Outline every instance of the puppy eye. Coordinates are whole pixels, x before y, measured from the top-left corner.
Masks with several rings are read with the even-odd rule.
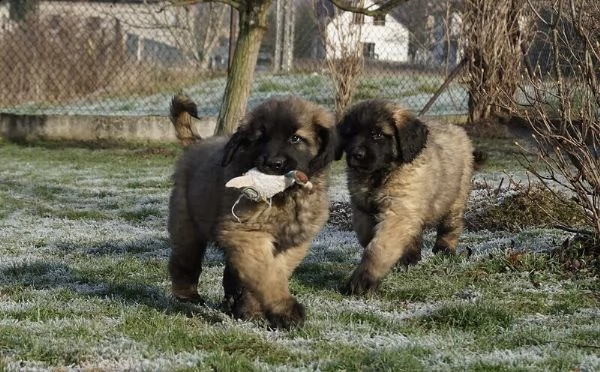
[[[295,135],[290,136],[290,138],[288,140],[289,143],[294,144],[298,144],[303,141],[303,138],[299,136],[294,134]]]
[[[381,140],[384,136],[382,132],[378,131],[373,131],[371,134],[372,139],[376,141]]]

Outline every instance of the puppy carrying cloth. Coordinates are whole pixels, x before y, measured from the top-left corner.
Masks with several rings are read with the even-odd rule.
[[[240,200],[244,196],[253,201],[258,202],[263,201],[271,207],[272,197],[278,193],[282,192],[296,183],[309,190],[312,188],[312,184],[308,179],[307,175],[303,172],[296,170],[291,171],[283,175],[270,175],[260,172],[257,168],[252,168],[242,176],[236,177],[228,181],[225,185],[227,187],[239,189],[241,192],[240,196],[236,201],[232,207],[232,213],[234,217],[240,221],[238,217],[234,214],[234,209]]]

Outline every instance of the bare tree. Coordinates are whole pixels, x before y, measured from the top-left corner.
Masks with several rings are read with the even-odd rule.
[[[179,13],[177,23],[181,32],[173,28],[170,29],[181,50],[184,50],[186,56],[193,59],[203,71],[211,68],[213,55],[216,48],[220,40],[224,35],[224,31],[225,22],[229,13],[227,6],[223,4],[213,3],[207,4],[198,4],[192,7],[187,11]]]
[[[211,66],[211,60],[220,39],[225,36],[224,27],[228,12],[227,6],[218,3],[194,4],[178,7],[165,7],[170,3],[166,1],[162,3],[147,3],[141,10],[136,8],[135,13],[125,17],[121,14],[117,17],[122,23],[130,28],[141,30],[147,29],[155,31],[160,29],[160,36],[167,39],[169,44],[176,46],[182,54],[185,60],[190,62],[202,70],[208,70]],[[114,16],[109,12],[107,16]]]
[[[539,161],[542,167],[530,160],[526,162],[526,168],[550,190],[555,190],[557,184],[571,191],[586,216],[590,234],[600,240],[600,85],[598,80],[600,76],[600,27],[597,22],[600,12],[600,4],[595,0],[557,0],[545,2],[533,2],[528,0],[527,4],[538,26],[536,31],[542,35],[551,56],[550,69],[547,73],[539,65],[526,70],[526,78],[517,84],[519,93],[513,103],[512,109],[515,114],[524,117],[539,151]],[[515,97],[508,91],[506,97]]]

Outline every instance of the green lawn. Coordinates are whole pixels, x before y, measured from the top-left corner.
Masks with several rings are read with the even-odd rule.
[[[384,282],[379,293],[369,299],[341,295],[339,289],[360,258],[361,250],[344,217],[343,165],[334,166],[332,197],[336,202],[332,220],[315,240],[311,252],[293,276],[290,288],[307,307],[308,317],[305,327],[290,331],[269,331],[264,324],[231,320],[221,309],[223,259],[217,248],[209,251],[200,289],[207,302],[203,307],[172,301],[166,269],[170,243],[165,228],[171,171],[180,150],[177,146],[80,147],[46,143],[24,146],[0,141],[0,369],[13,370],[231,370],[384,370],[437,371],[572,370],[591,371],[600,369],[600,287],[594,267],[582,261],[576,270],[546,252],[570,237],[567,233],[540,225],[534,218],[521,221],[516,228],[501,230],[480,226],[463,234],[460,246],[461,255],[453,258],[435,257],[429,252],[435,238],[431,230],[425,236],[424,261],[410,269],[397,268]],[[493,206],[498,219],[504,218],[494,189],[507,170],[522,177],[513,153],[494,141],[488,167],[476,176],[479,188],[472,193],[469,216],[477,216],[481,209]],[[506,218],[520,218],[511,212]]]

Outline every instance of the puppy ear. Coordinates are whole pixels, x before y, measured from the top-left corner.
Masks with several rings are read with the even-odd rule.
[[[230,164],[233,158],[240,148],[245,147],[253,143],[258,140],[261,136],[259,131],[253,130],[251,124],[242,124],[231,137],[225,146],[224,150],[224,154],[222,159],[221,164],[224,167]]]
[[[324,168],[336,158],[339,147],[339,143],[338,134],[335,126],[332,125],[327,127],[317,122],[315,124],[315,130],[319,138],[320,146],[317,155],[311,160],[309,168],[312,175]]]
[[[429,131],[427,127],[423,122],[412,116],[405,113],[400,114],[402,115],[396,115],[395,119],[396,123],[396,138],[399,160],[403,163],[410,163],[418,156],[425,147]]]

